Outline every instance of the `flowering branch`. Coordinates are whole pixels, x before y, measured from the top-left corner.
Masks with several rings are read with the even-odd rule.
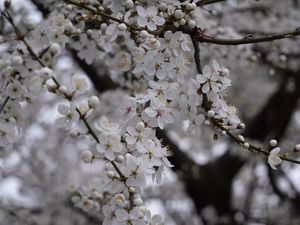
[[[71,4],[75,5],[79,7],[87,10],[93,13],[101,16],[112,21],[118,22],[118,23],[122,24],[122,23],[126,25],[128,27],[135,31],[140,31],[144,30],[140,28],[132,25],[128,23],[123,20],[116,18],[110,15],[99,11],[94,8],[87,5],[84,2],[82,3],[72,0],[67,0],[65,1]],[[153,33],[154,35],[154,32],[149,31],[149,33]]]
[[[26,46],[29,52],[33,58],[35,60],[43,67],[47,67],[34,51],[27,41],[26,42],[25,36],[21,34],[19,30],[16,26],[10,13],[6,9],[6,13],[2,12],[0,13],[8,20],[12,26],[16,34],[19,38]],[[89,134],[94,138],[97,143],[100,143],[99,139],[86,119],[81,113],[79,109],[79,108],[76,107],[76,111],[79,115],[79,117],[83,122],[88,130]],[[110,161],[110,162],[117,172],[123,181],[125,177],[114,161]],[[57,87],[58,91],[61,86],[60,84],[54,76],[49,77],[53,80]],[[9,100],[8,96],[1,107],[0,113]],[[69,100],[73,98],[66,94],[67,93],[62,93],[65,98]]]
[[[233,141],[241,145],[246,149],[252,152],[256,152],[261,154],[265,157],[267,158],[271,155],[269,151],[263,149],[262,147],[251,144],[245,141],[244,137],[240,135],[236,135],[232,132],[231,132],[229,128],[224,127],[218,120],[213,117],[208,116],[213,125],[229,136]],[[194,61],[195,61],[198,73],[202,73],[201,63],[200,60],[200,49],[198,41],[197,42],[197,37],[195,37],[193,33],[189,33],[192,40],[194,49]],[[207,94],[203,93],[203,107],[207,114],[210,110],[210,107],[208,101]],[[300,164],[300,161],[292,159],[287,157],[287,154],[281,155],[277,155],[280,159],[297,164]]]

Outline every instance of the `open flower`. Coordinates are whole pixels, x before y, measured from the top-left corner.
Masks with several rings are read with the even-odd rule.
[[[64,127],[67,129],[71,129],[73,126],[75,122],[79,120],[79,116],[74,105],[70,104],[71,105],[63,104],[59,104],[58,107],[58,111],[61,116],[60,117],[56,119],[56,125],[59,127]]]
[[[275,170],[277,169],[276,166],[282,163],[282,159],[279,157],[279,153],[281,149],[279,147],[275,147],[277,148],[272,149],[268,158],[268,162],[271,168]]]
[[[147,119],[145,115],[149,116],[150,124],[151,122],[154,127],[157,124],[160,129],[164,129],[164,125],[167,123],[171,123],[175,121],[174,120],[171,114],[171,109],[166,107],[165,105],[160,102],[157,98],[153,98],[153,99],[151,102],[149,107],[144,110],[144,114],[142,114],[143,119]]]
[[[101,134],[99,138],[100,143],[96,145],[97,150],[101,153],[104,153],[105,157],[109,160],[114,160],[115,158],[115,153],[118,153],[122,151],[123,147],[120,141],[120,137],[121,136],[112,134],[110,135]]]
[[[114,134],[118,134],[120,132],[120,128],[118,123],[109,121],[105,116],[102,116],[99,121],[98,120],[95,124],[95,128],[100,131],[106,135]]]
[[[211,70],[209,66],[205,66],[203,70],[203,74],[198,74],[196,79],[202,86],[202,92],[204,93],[208,93],[209,91],[213,91],[214,93],[218,93],[220,89],[220,86],[218,82],[219,78],[217,74],[211,72]]]
[[[148,29],[152,31],[156,30],[158,25],[159,27],[165,23],[165,19],[164,18],[157,15],[158,11],[156,7],[152,6],[148,7],[149,8],[145,9],[141,6],[137,6],[137,12],[139,16],[138,21],[137,21],[139,26],[143,27],[147,26]]]

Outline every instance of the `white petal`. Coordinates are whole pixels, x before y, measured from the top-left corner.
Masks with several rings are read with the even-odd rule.
[[[140,19],[139,17],[137,21],[139,26],[144,27],[147,25],[148,21],[146,18],[142,17],[140,17]]]
[[[132,136],[128,136],[127,138],[126,136],[126,142],[131,145],[135,144],[136,142],[136,138]]]
[[[154,108],[149,107],[144,110],[147,115],[153,118],[156,117],[157,113],[156,110],[152,109]]]
[[[210,87],[209,83],[205,83],[202,87],[202,92],[204,93],[208,93],[210,89]]]
[[[207,81],[207,77],[206,79],[202,74],[198,74],[196,78],[199,83],[201,84],[206,82]]]
[[[206,65],[203,70],[203,75],[206,77],[210,77],[211,75],[211,71],[210,67]]]
[[[136,8],[138,15],[142,17],[146,17],[147,13],[146,15],[146,10],[142,7],[141,6],[137,6]]]
[[[101,153],[104,153],[105,150],[103,145],[101,144],[97,144],[96,147],[97,151]]]
[[[69,106],[68,106],[64,104],[59,104],[58,107],[58,112],[63,115],[66,115],[69,109]]]
[[[158,125],[160,129],[163,129],[164,127],[164,122],[162,118],[160,117],[158,117]]]
[[[109,160],[114,160],[115,156],[114,157],[114,152],[109,150],[106,150],[105,153],[105,157]]]
[[[162,17],[158,16],[154,16],[153,19],[153,20],[158,26],[162,26],[165,22],[165,19]]]
[[[276,155],[280,152],[281,148],[279,147],[275,147],[277,148],[272,149],[270,153],[270,155]]]
[[[114,152],[121,152],[123,148],[123,145],[120,143],[119,143],[115,145],[113,149]]]
[[[196,117],[195,122],[197,125],[202,125],[205,119],[205,116],[202,114],[200,114]]]
[[[216,72],[220,71],[221,69],[219,65],[216,60],[213,60],[213,67]]]
[[[174,120],[170,113],[164,113],[162,117],[163,117],[163,118],[166,123],[170,123],[174,122]]]
[[[136,128],[132,127],[127,127],[127,129],[126,129],[129,134],[133,136],[136,134]]]
[[[151,31],[153,31],[157,29],[157,25],[153,22],[155,21],[149,21],[147,25],[148,29]]]
[[[147,11],[147,16],[152,16],[152,17],[156,15],[158,12],[157,8],[153,6],[149,6],[151,7],[148,7],[146,11]]]

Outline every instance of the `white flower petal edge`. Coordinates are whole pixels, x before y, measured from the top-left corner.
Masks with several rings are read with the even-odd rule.
[[[275,147],[277,148],[272,149],[268,158],[268,162],[271,168],[275,170],[277,170],[276,166],[281,164],[282,163],[282,159],[279,157],[279,153],[281,149],[279,147]]]

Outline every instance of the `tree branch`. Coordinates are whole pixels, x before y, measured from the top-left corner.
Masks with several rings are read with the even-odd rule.
[[[201,42],[214,44],[221,45],[234,45],[249,44],[265,42],[268,42],[281,39],[290,38],[295,37],[300,35],[300,27],[291,32],[287,32],[260,37],[247,37],[240,39],[225,39],[210,37],[206,35],[205,36],[203,32],[199,32],[199,35],[198,40]]]
[[[197,2],[196,5],[199,6],[203,6],[216,3],[227,1],[228,0],[204,0]]]

